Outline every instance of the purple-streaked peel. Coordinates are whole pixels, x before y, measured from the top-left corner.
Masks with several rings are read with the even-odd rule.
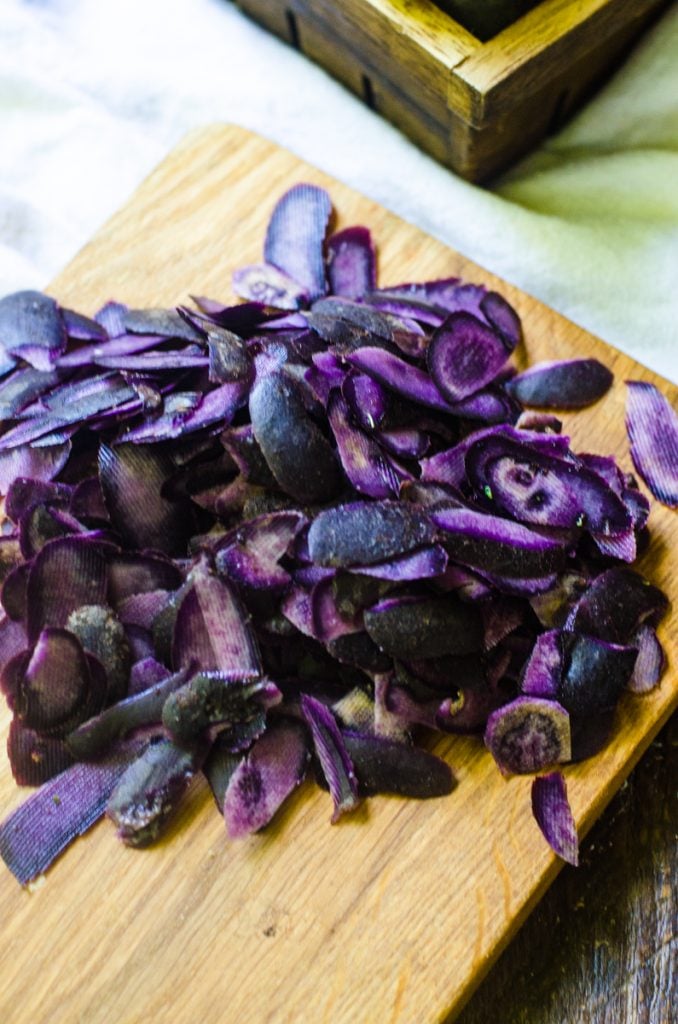
[[[626,428],[630,443],[633,462],[638,473],[657,500],[671,508],[678,508],[678,415],[666,397],[651,382],[627,381],[626,418]]]
[[[35,642],[45,626],[63,627],[71,613],[82,606],[105,603],[107,584],[107,546],[82,536],[55,539],[48,542],[36,556],[31,564],[27,588],[27,629],[30,642]]]
[[[360,427],[368,431],[373,431],[381,425],[387,413],[389,404],[387,395],[382,385],[368,375],[359,373],[352,373],[344,379],[342,389],[343,395],[349,406],[351,414]]]
[[[239,268],[234,271],[232,277],[232,288],[238,296],[281,309],[295,310],[307,304],[309,300],[309,294],[303,286],[272,264],[262,263]]]
[[[15,418],[25,408],[55,387],[64,375],[55,370],[41,371],[29,366],[21,366],[0,381],[0,419],[6,420]]]
[[[176,745],[167,739],[150,745],[129,766],[117,781],[106,806],[106,813],[116,826],[118,837],[127,845],[138,847],[146,846],[155,841],[166,826],[194,774],[200,768],[207,750],[203,747],[189,750]]]
[[[59,308],[54,299],[38,291],[21,291],[6,296],[0,300],[0,345],[5,352],[21,358],[40,371],[51,371],[56,359],[66,345],[66,332]]]
[[[457,403],[478,391],[494,379],[506,363],[508,354],[502,338],[495,330],[469,313],[454,313],[433,334],[427,352],[427,363],[430,375],[439,391],[448,402]]]
[[[45,447],[16,447],[0,453],[0,495],[6,494],[13,481],[18,477],[29,477],[36,480],[47,481],[53,480],[65,466],[71,451],[71,442],[67,440]]]
[[[642,625],[631,638],[630,642],[633,647],[637,648],[638,654],[631,678],[627,684],[627,688],[637,694],[647,693],[654,689],[658,684],[666,666],[666,658],[662,647],[653,628],[648,625]]]
[[[485,743],[501,770],[508,773],[523,774],[541,770],[551,765],[569,761],[571,756],[571,741],[569,715],[556,701],[526,696],[521,696],[490,714],[485,732]]]
[[[453,560],[497,576],[524,578],[545,577],[562,567],[565,555],[562,543],[548,538],[518,523],[495,516],[460,508],[432,509],[429,514],[432,521],[440,528],[439,539],[445,546]]]
[[[333,567],[365,566],[390,560],[434,541],[436,530],[426,514],[414,507],[387,501],[373,502],[356,502],[328,509],[320,513],[312,523],[309,533],[309,549],[313,563]]]
[[[578,839],[576,826],[568,800],[565,780],[560,772],[554,772],[548,775],[535,778],[532,784],[531,793],[532,809],[534,817],[543,835],[556,854],[572,866],[578,866]]]
[[[380,793],[389,793],[417,799],[425,799],[449,795],[455,787],[455,779],[448,764],[427,751],[385,738],[351,730],[343,732],[344,743],[354,765],[361,795],[370,796]]]
[[[171,675],[170,670],[153,657],[147,657],[137,661],[130,672],[129,695],[131,697],[141,693],[167,678]]]
[[[352,299],[358,299],[375,288],[376,280],[376,255],[370,232],[366,227],[354,226],[333,234],[327,241],[327,274],[330,293]]]
[[[355,809],[359,805],[358,783],[353,765],[341,732],[331,711],[328,707],[310,695],[303,694],[301,698],[301,707],[303,715],[311,731],[314,747],[334,803],[334,809],[331,821],[335,824],[342,815]]]
[[[445,318],[445,311],[433,304],[417,298],[411,297],[386,289],[376,289],[365,296],[364,300],[374,309],[401,317],[405,317],[433,327],[439,326]]]
[[[45,871],[61,852],[76,838],[88,830],[103,814],[110,795],[129,764],[140,748],[140,742],[117,749],[105,760],[92,764],[76,764],[49,781],[6,819],[0,826],[0,855],[19,882],[24,885]]]
[[[91,344],[81,346],[61,356],[58,361],[58,366],[61,370],[72,369],[94,365],[107,365],[100,360],[108,358],[113,359],[135,355],[153,349],[163,340],[157,334],[141,335],[126,334],[114,339],[102,341],[98,340]]]
[[[599,400],[610,389],[613,379],[611,371],[597,360],[592,358],[577,359],[537,363],[507,382],[506,391],[523,404],[556,409],[574,409],[583,408]]]
[[[311,184],[303,183],[294,186],[283,195],[274,208],[267,229],[264,246],[264,260],[278,268],[300,284],[311,300],[326,293],[323,245],[332,210],[330,198],[326,191]],[[261,298],[253,295],[248,297]]]
[[[300,512],[279,512],[263,515],[244,523],[228,533],[216,551],[215,564],[218,572],[244,587],[278,590],[287,586],[290,581],[289,573],[279,565],[280,559],[288,552],[299,530],[308,522]]]
[[[631,524],[631,518],[622,501],[597,474],[589,470],[572,457],[568,459],[555,457],[537,449],[534,444],[517,442],[508,437],[496,435],[478,441],[469,447],[465,457],[467,475],[476,493],[486,505],[525,523],[572,529],[583,528],[606,537],[625,533]]]
[[[104,328],[94,320],[76,311],[62,307],[61,312],[65,329],[69,339],[86,342],[97,342],[106,341],[108,336]]]
[[[401,358],[381,348],[365,346],[347,356],[349,363],[401,396],[426,407],[450,413],[454,411],[449,401],[445,399],[429,374]]]
[[[524,623],[526,615],[523,602],[511,597],[499,597],[496,601],[482,605],[481,609],[484,631],[484,647],[486,651],[492,650]]]
[[[583,633],[614,644],[626,644],[642,623],[656,625],[668,609],[668,600],[662,592],[633,570],[622,567],[608,570],[596,577],[582,595],[571,610],[566,621],[566,628],[576,633]]]
[[[341,614],[337,606],[333,585],[333,579],[329,577],[316,582],[310,593],[310,619],[313,637],[323,642],[327,643],[343,635],[353,633],[360,629],[360,616],[351,617]]]
[[[249,409],[254,435],[268,465],[282,490],[297,500],[305,502],[329,499],[339,491],[342,485],[342,473],[334,451],[306,410],[300,390],[294,382],[281,373],[272,372],[255,381],[249,397]]]
[[[247,614],[231,584],[213,575],[204,567],[194,574],[192,583],[179,605],[172,639],[172,659],[175,669],[197,665],[204,671],[217,671],[234,678],[255,679],[261,675],[261,661],[255,637]]]
[[[298,721],[282,720],[268,727],[264,736],[257,740],[232,774],[224,795],[223,812],[228,834],[232,838],[238,838],[258,831],[267,825],[284,802],[305,777],[309,756],[308,740],[305,728]]]
[[[327,414],[343,469],[350,483],[358,493],[376,499],[391,498],[397,492],[399,485],[394,473],[376,442],[353,425],[350,420],[348,405],[338,390],[333,390],[330,394],[327,406]]]
[[[398,658],[431,658],[449,654],[460,655],[480,650],[482,643],[482,627],[479,614],[473,607],[462,603],[454,595],[437,597],[388,597],[364,612],[364,626],[373,641],[386,653]]]
[[[387,581],[402,582],[435,578],[443,575],[447,568],[448,556],[444,548],[438,544],[425,546],[389,560],[369,565],[353,566],[348,569],[350,573],[368,576]]]
[[[563,651],[560,630],[550,630],[538,636],[529,659],[525,666],[520,685],[522,693],[532,696],[551,699],[557,699],[563,670]]]

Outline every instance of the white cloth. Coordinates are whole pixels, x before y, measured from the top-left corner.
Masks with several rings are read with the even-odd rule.
[[[678,9],[668,13],[643,42],[622,70],[569,126],[505,176],[492,190],[473,187],[438,165],[314,65],[251,22],[229,0],[0,0],[0,294],[22,287],[43,287],[189,128],[216,121],[235,122],[262,133],[378,201],[672,379],[678,378],[678,63]]]

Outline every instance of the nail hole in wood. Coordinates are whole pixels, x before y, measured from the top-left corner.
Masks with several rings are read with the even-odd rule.
[[[361,78],[362,90],[363,98],[366,105],[372,110],[376,110],[376,103],[373,86],[370,78],[364,73]]]
[[[300,39],[296,15],[289,7],[285,12],[289,38],[291,44],[296,50],[301,50]]]

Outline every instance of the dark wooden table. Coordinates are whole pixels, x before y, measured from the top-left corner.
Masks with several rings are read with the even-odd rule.
[[[580,867],[565,867],[548,893],[509,946],[455,1024],[671,1024],[678,1019],[678,875],[676,835],[678,828],[678,715],[673,718],[658,737],[582,845]]]

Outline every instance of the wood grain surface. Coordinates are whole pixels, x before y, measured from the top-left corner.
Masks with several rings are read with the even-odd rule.
[[[81,1024],[320,1022],[347,1024],[452,1020],[561,868],[531,819],[529,777],[503,779],[478,739],[446,737],[434,747],[452,765],[459,784],[451,798],[421,803],[390,798],[373,799],[361,812],[331,828],[328,794],[303,786],[270,829],[241,843],[229,843],[206,787],[196,784],[171,833],[151,851],[133,851],[117,843],[110,823],[102,822],[69,849],[42,881],[23,891],[6,871],[0,874],[0,1020],[5,1024]],[[304,179],[330,188],[339,224],[369,223],[379,248],[381,284],[455,274],[504,290],[523,318],[526,342],[518,361],[584,354],[601,356],[615,371],[616,385],[601,403],[564,421],[576,449],[616,454],[624,469],[631,469],[623,424],[624,378],[657,379],[651,372],[378,206],[262,139],[232,127],[214,127],[191,135],[154,173],[49,288],[64,303],[90,313],[111,296],[139,306],[184,302],[191,293],[229,299],[232,268],[260,257],[265,226],[273,204],[284,188]],[[623,698],[612,743],[594,761],[565,769],[577,826],[586,834],[678,703],[676,626],[670,621],[660,632],[670,663],[660,689],[643,698]],[[651,515],[653,542],[641,568],[675,600],[678,595],[678,516],[656,504]],[[0,784],[0,816],[25,798],[13,784],[4,755]],[[657,381],[675,403],[676,387]],[[2,740],[10,717],[2,711]]]

